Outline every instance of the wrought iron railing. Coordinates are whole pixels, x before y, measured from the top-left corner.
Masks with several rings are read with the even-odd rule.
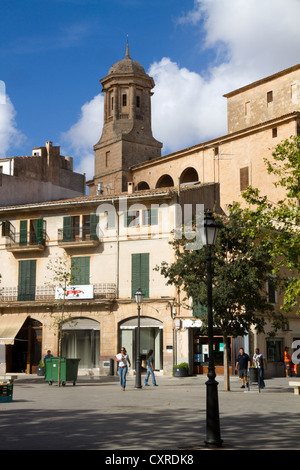
[[[99,283],[99,284],[93,284],[94,300],[101,299],[115,299],[117,294],[116,289],[116,283]],[[33,296],[28,297],[28,300],[35,301],[46,301],[53,302],[55,299],[55,286],[42,285],[44,286],[36,286],[35,290],[34,299]],[[19,291],[17,286],[12,287],[1,287],[0,292],[0,303],[7,302],[13,302],[20,301]],[[26,300],[23,293],[22,301]]]

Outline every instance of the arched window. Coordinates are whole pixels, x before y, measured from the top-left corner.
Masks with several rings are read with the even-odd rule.
[[[182,173],[180,177],[180,184],[182,184],[194,182],[198,182],[199,180],[198,174],[196,170],[194,168],[190,167],[187,167]]]
[[[173,187],[174,186],[174,182],[171,176],[167,174],[163,174],[159,179],[156,184],[156,188],[171,187]]]
[[[143,181],[137,184],[135,188],[137,191],[146,190],[150,189],[150,188],[147,182]]]

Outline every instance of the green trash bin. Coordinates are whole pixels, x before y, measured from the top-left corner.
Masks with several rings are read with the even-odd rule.
[[[74,358],[66,358],[62,357],[60,360],[60,380],[63,386],[65,386],[67,381],[73,382],[73,386],[75,386],[77,378],[78,372],[78,367],[80,359]],[[53,382],[58,381],[59,357],[52,357],[50,358],[45,358],[45,373],[44,378],[51,386]]]

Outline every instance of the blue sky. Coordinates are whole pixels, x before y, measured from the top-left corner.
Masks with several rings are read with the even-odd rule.
[[[154,137],[163,142],[163,155],[227,133],[226,100],[222,95],[246,84],[300,62],[299,46],[300,42],[300,0],[59,0],[0,0],[0,157],[31,154],[32,147],[43,146],[48,139],[61,146],[62,154],[74,157],[76,170],[87,173],[88,178],[93,175],[93,146],[100,138],[103,119],[103,99],[99,80],[105,76],[112,65],[125,56],[127,33],[132,58],[140,62],[156,82],[152,102],[152,125]]]

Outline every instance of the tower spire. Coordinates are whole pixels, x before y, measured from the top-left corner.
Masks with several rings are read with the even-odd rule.
[[[126,58],[130,58],[129,49],[128,34],[127,35],[127,39],[126,54]]]

